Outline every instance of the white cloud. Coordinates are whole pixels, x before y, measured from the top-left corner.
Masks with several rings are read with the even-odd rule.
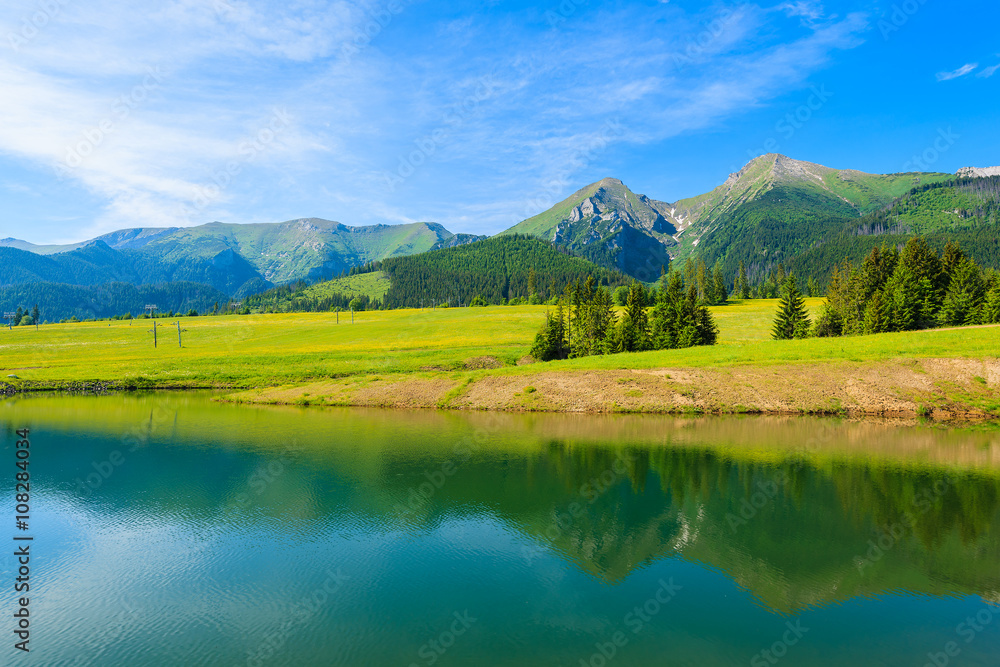
[[[113,127],[67,176],[107,203],[90,227],[63,236],[82,238],[125,226],[195,224],[212,220],[261,221],[315,215],[354,224],[432,220],[459,225],[456,231],[499,231],[528,206],[510,193],[559,199],[580,187],[576,178],[624,143],[643,145],[714,125],[797,87],[829,63],[837,51],[858,45],[868,22],[860,13],[805,26],[791,20],[791,34],[775,35],[767,26],[776,9],[747,5],[689,15],[670,3],[657,7],[661,21],[648,21],[649,7],[609,10],[596,7],[570,31],[546,30],[544,39],[515,22],[484,17],[412,27],[408,13],[421,11],[407,4],[402,16],[375,13],[385,3],[312,0],[281,4],[255,0],[163,0],[139,5],[122,0],[70,4],[19,51],[0,50],[0,152],[53,168],[107,120]],[[386,191],[384,175],[437,130],[445,131],[413,175],[395,192]],[[292,121],[250,161],[240,147],[267,125],[275,107],[288,109]],[[372,25],[418,41],[419,49],[396,35],[375,35],[363,52],[344,59],[342,49]],[[37,0],[20,0],[0,17],[0,37],[15,29]],[[202,205],[192,206],[234,160],[241,172]],[[779,6],[787,15],[823,19],[821,4],[796,1]],[[115,109],[138,87],[144,94],[124,118]],[[607,136],[607,121],[619,118],[622,130]],[[148,85],[148,68],[158,67],[163,76]],[[197,213],[187,219],[178,212],[185,204]],[[488,80],[488,94],[477,93]]]
[[[969,63],[956,70],[949,72],[941,72],[936,75],[937,80],[941,82],[950,80],[964,76],[974,71],[978,67],[978,63]]]
[[[815,21],[821,19],[825,14],[823,5],[818,2],[806,0],[799,0],[795,2],[788,2],[778,7],[788,15],[801,17],[810,21]]]
[[[989,78],[993,76],[1000,68],[1000,64],[988,67],[987,67],[975,75],[980,78]]]

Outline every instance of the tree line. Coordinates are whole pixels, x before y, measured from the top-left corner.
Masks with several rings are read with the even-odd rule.
[[[633,282],[628,287],[623,310],[620,316],[615,313],[611,291],[596,284],[592,277],[567,284],[553,312],[547,313],[545,322],[536,336],[530,355],[540,361],[637,351],[673,349],[716,344],[718,336],[718,329],[704,301],[699,295],[697,282],[687,280],[678,272],[672,271],[661,276],[658,288],[650,292],[640,282]]]
[[[948,243],[940,254],[921,237],[914,237],[901,248],[887,244],[872,249],[859,266],[854,266],[848,261],[834,266],[823,309],[814,326],[810,324],[795,277],[786,280],[773,331],[774,338],[803,338],[809,335],[824,337],[906,331],[939,327],[1000,323],[1000,277],[993,269],[983,269],[955,243]]]

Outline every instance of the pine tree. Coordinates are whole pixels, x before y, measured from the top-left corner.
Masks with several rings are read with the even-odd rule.
[[[944,249],[941,259],[941,263],[942,271],[944,275],[942,289],[947,289],[955,273],[958,268],[966,258],[966,255],[956,243],[949,242]]]
[[[780,285],[784,285],[787,279],[786,272],[783,263],[779,262],[774,273],[774,280],[775,284]]]
[[[863,328],[863,333],[867,335],[881,333],[889,331],[890,321],[886,300],[884,300],[882,290],[877,290],[869,299],[864,311]]]
[[[807,337],[811,326],[802,296],[797,286],[795,275],[789,275],[786,280],[778,310],[772,330],[773,339],[782,339],[803,338]]]
[[[707,268],[705,262],[699,258],[697,265],[696,282],[699,300],[705,301],[709,294],[709,280]]]
[[[963,255],[950,269],[950,277],[949,286],[938,317],[940,324],[947,326],[960,326],[971,325],[980,323],[981,311],[986,295],[985,283],[978,267],[973,261]]]
[[[807,292],[808,296],[813,297],[818,297],[820,294],[820,289],[819,285],[814,278],[810,276],[807,282]]]
[[[555,314],[547,312],[545,322],[536,337],[529,354],[538,361],[548,361],[556,359],[566,359],[569,355],[569,347],[566,342],[563,307],[560,303]]]
[[[751,295],[750,288],[747,278],[745,266],[742,260],[740,260],[737,281],[734,289],[740,299],[745,300],[749,299]]]
[[[883,297],[888,314],[887,331],[908,331],[918,328],[922,306],[920,297],[919,284],[914,275],[905,264],[900,263],[887,283],[884,290]]]
[[[650,316],[650,344],[653,349],[673,349],[677,348],[678,326],[680,314],[680,303],[684,296],[683,280],[678,272],[672,271],[668,274],[661,277],[656,302]]]
[[[982,310],[982,314],[981,319],[984,324],[1000,323],[1000,280],[995,280],[992,286],[986,296]]]
[[[823,310],[814,327],[814,335],[818,337],[835,337],[843,335],[843,321],[841,315],[828,300],[824,305]]]
[[[618,324],[618,335],[616,339],[618,350],[624,352],[630,352],[646,350],[649,346],[649,330],[648,319],[645,311],[646,305],[646,293],[642,284],[637,281],[630,286],[624,313],[621,320]]]
[[[35,324],[38,324],[40,321],[40,312],[39,308],[37,304],[35,304],[32,309],[31,314],[32,319]]]
[[[714,267],[712,283],[713,281],[712,299],[711,303],[715,305],[720,305],[726,303],[728,299],[728,291],[722,271],[721,266],[718,262]]]

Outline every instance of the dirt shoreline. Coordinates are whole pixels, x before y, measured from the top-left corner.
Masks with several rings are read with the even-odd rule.
[[[807,363],[716,368],[657,368],[637,370],[539,370],[528,373],[504,373],[505,369],[480,372],[372,376],[307,382],[300,384],[236,391],[222,398],[237,403],[587,413],[750,414],[842,414],[864,416],[920,416],[938,420],[976,421],[1000,417],[1000,359],[929,358],[857,363],[849,362]]]

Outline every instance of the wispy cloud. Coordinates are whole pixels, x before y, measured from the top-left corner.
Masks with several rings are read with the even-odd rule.
[[[975,75],[980,78],[989,78],[993,76],[1000,68],[1000,64],[988,67],[986,67],[982,70]]]
[[[513,223],[526,204],[511,193],[531,193],[558,178],[566,195],[580,185],[572,182],[586,167],[580,151],[603,140],[608,156],[619,146],[643,146],[716,125],[798,87],[843,51],[859,45],[868,26],[865,15],[827,16],[818,2],[800,1],[768,6],[743,3],[690,13],[672,3],[608,8],[583,4],[555,30],[533,9],[512,15],[470,14],[459,20],[427,3],[402,3],[403,12],[389,12],[376,0],[311,0],[286,4],[261,0],[96,0],[67,4],[28,42],[0,52],[0,154],[57,172],[105,203],[90,225],[61,235],[78,239],[126,226],[194,224],[213,220],[260,221],[316,214],[354,224],[434,219],[463,231],[493,232]],[[0,17],[0,36],[16,32],[37,7],[37,0],[11,0]],[[414,174],[394,192],[386,191],[384,175],[421,150]],[[289,122],[259,150],[249,149],[277,110],[284,110]],[[360,40],[367,48],[346,60],[343,48]],[[86,151],[78,165],[65,169],[68,153]],[[619,121],[622,131],[602,138],[611,120]],[[491,82],[488,96],[477,92],[485,77]],[[149,69],[162,74],[150,85]],[[185,205],[197,215],[180,215]]]
[[[795,2],[787,2],[778,8],[785,12],[790,16],[794,16],[801,17],[809,21],[815,21],[821,19],[825,14],[823,5],[818,2],[807,0],[799,0]]]
[[[978,67],[978,63],[969,63],[956,70],[949,72],[941,72],[936,75],[937,80],[940,82],[951,80],[965,76],[972,72]]]

